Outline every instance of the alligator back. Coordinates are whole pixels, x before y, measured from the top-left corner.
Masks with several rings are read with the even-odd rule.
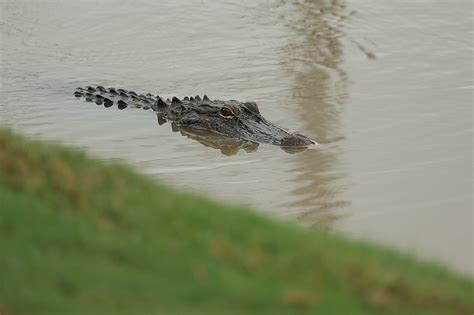
[[[151,109],[156,111],[158,109],[155,105],[159,96],[150,93],[146,94],[139,94],[133,91],[128,91],[123,89],[107,88],[100,86],[94,87],[88,86],[84,88],[78,87],[74,93],[77,98],[82,98],[89,102],[93,102],[98,105],[102,105],[106,107],[111,107],[115,105],[117,108],[122,109],[129,107],[141,108],[146,110]]]

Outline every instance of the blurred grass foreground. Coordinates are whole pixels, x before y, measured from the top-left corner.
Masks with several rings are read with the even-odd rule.
[[[442,267],[417,261],[394,251],[348,240],[340,236],[302,228],[266,218],[240,207],[220,204],[195,195],[175,191],[149,178],[142,176],[119,164],[105,164],[90,158],[80,151],[31,141],[0,128],[0,311],[1,315],[22,314],[320,314],[471,314],[474,309],[472,280],[451,273]]]

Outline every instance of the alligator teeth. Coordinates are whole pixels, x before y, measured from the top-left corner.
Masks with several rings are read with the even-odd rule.
[[[80,97],[84,95],[80,92],[78,91],[77,91],[75,92],[74,93],[75,98],[76,97]]]
[[[183,100],[188,101],[189,101],[189,97],[187,96],[186,95],[183,99]]]
[[[120,94],[119,95],[123,97],[127,97],[128,99],[128,94],[126,92],[120,91]]]
[[[89,92],[95,92],[95,88],[92,87],[92,86],[88,86],[86,87]]]
[[[190,97],[190,102],[194,102],[194,98],[192,97]]]
[[[127,91],[123,89],[119,88],[118,90],[117,88],[117,92],[122,93],[127,93]]]
[[[113,88],[109,88],[109,94],[113,95],[117,95],[118,94],[116,90]]]
[[[204,95],[203,97],[203,101],[210,101],[210,100],[207,95]]]
[[[198,94],[197,96],[196,94],[195,99],[197,101],[201,101],[201,99]]]
[[[175,95],[172,99],[172,104],[180,104],[183,102],[180,100]]]
[[[128,94],[130,95],[137,96],[137,93],[134,91],[129,91]]]
[[[106,91],[104,87],[102,86],[98,86],[95,88],[101,92],[105,92]]]

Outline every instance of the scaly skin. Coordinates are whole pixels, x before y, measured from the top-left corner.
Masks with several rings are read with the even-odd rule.
[[[189,135],[189,130],[212,132],[225,137],[244,140],[257,143],[266,143],[287,148],[303,148],[316,143],[303,135],[289,132],[282,128],[268,121],[261,115],[256,102],[241,102],[234,100],[225,101],[219,100],[210,100],[205,94],[202,100],[199,96],[191,97],[185,97],[181,100],[176,97],[164,100],[157,95],[149,94],[138,94],[133,91],[128,91],[123,89],[107,88],[101,86],[93,87],[89,86],[85,88],[77,88],[73,95],[106,107],[115,105],[120,109],[131,107],[150,109],[156,113],[160,124],[170,120],[175,127],[186,129]]]

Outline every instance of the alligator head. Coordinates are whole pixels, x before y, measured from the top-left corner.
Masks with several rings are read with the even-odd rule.
[[[217,100],[212,101],[205,95],[202,100],[198,97],[192,98],[185,97],[182,101],[175,97],[172,101],[163,101],[160,97],[155,104],[159,116],[163,119],[171,120],[179,127],[183,127],[214,132],[227,137],[241,139],[259,143],[267,143],[280,146],[284,148],[304,148],[315,143],[304,135],[296,133],[291,133],[267,120],[261,115],[258,107],[255,102],[241,102],[234,100],[225,101]]]

